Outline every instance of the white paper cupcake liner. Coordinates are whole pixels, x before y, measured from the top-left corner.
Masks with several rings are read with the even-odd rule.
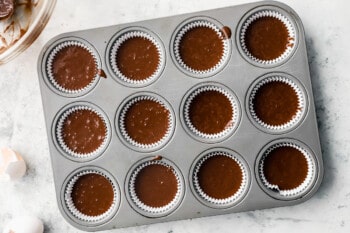
[[[281,142],[283,143],[278,143],[272,146],[265,151],[259,163],[259,176],[264,186],[273,191],[274,191],[278,192],[280,196],[287,197],[293,197],[301,194],[305,192],[313,181],[315,176],[315,164],[314,159],[307,150],[304,149],[300,146],[294,143],[288,142]],[[278,186],[279,185],[275,185],[268,182],[264,174],[264,161],[267,156],[275,149],[281,147],[291,147],[296,149],[300,151],[304,156],[307,162],[308,172],[307,170],[307,175],[304,181],[297,188],[286,190],[280,190]]]
[[[178,202],[181,200],[181,194],[183,189],[182,184],[180,177],[180,176],[175,169],[171,165],[167,163],[162,160],[151,160],[145,162],[141,164],[132,172],[129,183],[129,189],[128,191],[131,198],[131,199],[138,208],[143,211],[147,213],[151,216],[153,215],[157,216],[164,213],[169,212],[177,207]],[[141,170],[150,165],[161,165],[171,169],[176,178],[177,182],[177,191],[172,201],[166,205],[161,207],[155,207],[149,206],[143,203],[138,197],[135,190],[135,183],[137,176]]]
[[[165,103],[159,99],[153,96],[147,95],[143,95],[135,97],[128,102],[126,104],[123,108],[120,114],[119,119],[119,125],[120,131],[122,135],[127,142],[133,146],[143,149],[151,149],[156,148],[162,145],[167,142],[171,135],[174,128],[174,117],[172,112],[169,108]],[[126,129],[125,124],[125,118],[127,113],[131,106],[138,102],[143,100],[148,100],[153,101],[158,103],[163,107],[168,110],[168,128],[164,136],[159,140],[158,141],[151,144],[143,144],[136,141],[130,137]]]
[[[174,53],[175,58],[179,65],[185,70],[195,75],[201,76],[202,75],[206,75],[214,72],[220,69],[224,65],[226,60],[228,59],[230,50],[229,47],[229,40],[228,40],[223,37],[221,29],[218,26],[211,22],[204,20],[197,20],[188,23],[181,29],[180,29],[175,38],[173,47]],[[205,70],[196,70],[190,67],[182,60],[179,47],[182,39],[185,34],[192,29],[198,27],[207,27],[215,31],[220,38],[222,38],[223,46],[223,53],[221,58],[217,64],[213,67],[209,69]]]
[[[247,176],[248,172],[245,168],[243,164],[238,158],[231,154],[227,152],[223,151],[214,151],[216,152],[211,152],[207,154],[199,160],[195,166],[192,179],[193,185],[195,190],[200,197],[205,201],[218,206],[224,206],[228,205],[233,204],[240,200],[244,193],[248,184],[248,180]],[[231,196],[227,198],[221,199],[219,199],[211,197],[204,192],[200,186],[198,178],[198,173],[203,163],[208,159],[215,156],[225,156],[234,160],[239,166],[241,170],[242,174],[242,180],[241,184],[239,188],[234,195]]]
[[[259,125],[269,130],[276,131],[283,131],[291,128],[301,121],[306,105],[303,93],[296,83],[295,84],[292,80],[282,76],[272,76],[263,79],[255,86],[251,92],[249,99],[249,110],[252,117]],[[298,99],[298,108],[296,113],[294,117],[289,121],[284,124],[280,125],[271,125],[264,122],[258,117],[254,109],[254,99],[259,89],[264,85],[271,82],[281,82],[287,84],[292,87],[296,94]]]
[[[92,223],[102,221],[109,217],[114,211],[116,209],[117,203],[117,189],[111,179],[100,171],[92,170],[87,170],[80,172],[73,176],[68,183],[65,189],[65,192],[64,197],[66,206],[72,215],[78,219],[82,221],[88,222]],[[71,196],[73,189],[74,186],[78,179],[82,176],[86,175],[89,174],[96,174],[100,175],[104,177],[109,181],[112,186],[114,194],[113,202],[109,209],[107,211],[100,215],[96,216],[89,216],[80,212],[75,206]]]
[[[212,85],[208,85],[206,86],[200,87],[193,91],[186,100],[183,111],[184,119],[186,125],[190,130],[193,134],[201,138],[210,140],[213,139],[217,139],[225,137],[227,135],[235,129],[237,124],[238,124],[238,120],[240,116],[240,113],[237,101],[235,100],[234,96],[224,89],[218,86]],[[231,104],[232,110],[232,114],[231,125],[220,132],[215,134],[210,134],[204,133],[195,128],[195,127],[192,123],[189,115],[190,109],[191,104],[195,97],[201,93],[208,91],[215,91],[225,95]]]
[[[73,157],[83,159],[81,158],[93,157],[97,156],[102,153],[108,142],[111,133],[105,116],[98,111],[91,107],[82,105],[78,105],[67,110],[61,115],[57,123],[56,130],[56,134],[57,142],[64,152]],[[68,147],[64,141],[63,136],[63,132],[62,131],[63,125],[67,117],[74,112],[81,110],[87,110],[95,113],[101,118],[104,123],[106,131],[106,134],[104,139],[102,143],[95,151],[88,153],[79,153],[74,151]]]
[[[110,57],[109,56],[111,66],[113,71],[115,75],[123,81],[127,83],[132,84],[142,85],[147,84],[153,81],[158,78],[160,74],[165,63],[164,58],[165,54],[160,43],[156,38],[149,34],[143,31],[134,30],[125,33],[118,37],[111,48]],[[137,37],[146,39],[153,43],[157,50],[158,51],[159,59],[158,65],[155,72],[150,76],[146,78],[141,80],[137,80],[131,79],[124,75],[118,68],[116,56],[119,49],[125,41],[126,41],[132,38],[137,38]]]
[[[248,18],[243,25],[240,31],[240,41],[241,47],[245,54],[252,60],[258,63],[265,65],[270,65],[278,63],[282,61],[288,57],[294,49],[296,46],[296,32],[295,28],[289,19],[279,12],[275,10],[262,10],[255,13]],[[275,18],[279,20],[286,26],[289,36],[289,43],[293,44],[293,46],[287,46],[286,50],[278,57],[274,59],[270,60],[262,60],[253,56],[248,49],[245,43],[245,40],[246,32],[251,23],[260,18],[264,18],[265,17],[271,17]]]
[[[61,92],[68,94],[78,94],[86,91],[91,88],[96,81],[97,81],[99,77],[98,72],[101,68],[96,55],[94,51],[88,46],[82,42],[73,40],[68,40],[70,41],[65,41],[61,43],[60,43],[53,48],[48,57],[46,63],[46,72],[50,82],[54,87],[56,89]],[[74,90],[67,89],[56,82],[55,78],[52,71],[52,64],[58,52],[59,52],[63,49],[72,46],[77,46],[86,49],[93,57],[95,61],[96,69],[96,75],[86,87]]]

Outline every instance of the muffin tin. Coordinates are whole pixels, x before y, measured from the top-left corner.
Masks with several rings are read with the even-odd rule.
[[[65,219],[74,226],[84,231],[95,231],[199,217],[293,205],[298,204],[310,198],[317,190],[321,183],[323,175],[323,166],[303,29],[301,21],[295,12],[284,3],[264,1],[260,2],[157,19],[61,34],[49,41],[42,50],[38,62],[38,71],[52,163],[58,206]],[[90,110],[101,117],[106,129],[102,144],[92,153],[80,154],[67,148],[61,136],[64,123],[69,114],[80,109]],[[61,48],[71,45],[80,46],[90,52],[94,62],[90,62],[96,71],[96,77],[90,77],[92,81],[79,90],[67,90],[56,83],[52,70],[52,63]],[[269,17],[280,20],[286,27],[290,46],[277,58],[264,61],[256,58],[248,52],[245,43],[246,32],[250,24],[261,17]],[[254,99],[261,87],[270,82],[281,82],[296,93],[296,115],[282,125],[268,125],[261,121],[254,110]],[[280,190],[266,180],[264,164],[271,151],[282,146],[290,146],[305,156],[306,172],[303,183],[291,190]],[[84,216],[75,208],[70,195],[78,178],[89,173],[102,175],[110,182],[114,195],[111,208],[100,216]],[[160,108],[154,114],[164,111],[167,117],[167,128],[155,143],[150,142],[142,143],[128,134],[126,117],[130,108],[143,101],[154,102]],[[152,167],[167,173],[176,184],[173,200],[163,206],[150,206],[140,201],[137,180],[143,169]],[[208,69],[203,63],[194,68],[187,64],[181,45],[184,35],[193,28],[211,30],[213,38],[220,38],[218,44],[222,46],[220,57],[208,57],[208,62],[214,64]],[[144,77],[142,72],[134,73],[136,78],[128,78],[123,73],[115,60],[124,42],[131,38],[139,38],[139,44],[145,42],[148,53],[156,54],[156,63],[148,63],[154,71]],[[217,166],[218,159],[229,161],[236,170],[236,175],[229,174],[226,178],[240,176],[240,181],[233,194],[219,194],[226,198],[216,198],[206,194],[200,186],[203,182],[201,166]],[[195,101],[202,101],[211,97],[214,111],[199,108],[197,115],[191,107]],[[217,116],[226,118],[227,124],[210,129],[206,128]],[[139,114],[154,109],[145,107],[134,114]],[[201,37],[201,31],[196,31],[193,36]],[[130,61],[126,56],[125,65],[129,65]],[[156,119],[151,125],[161,124]],[[226,170],[220,170],[221,174],[225,174]],[[141,57],[140,64],[146,61]],[[159,180],[162,184],[168,180]]]

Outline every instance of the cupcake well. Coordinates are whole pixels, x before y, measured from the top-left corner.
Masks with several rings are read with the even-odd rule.
[[[91,91],[98,82],[100,77],[101,66],[101,62],[98,56],[97,52],[88,42],[81,39],[72,37],[73,38],[68,38],[59,40],[54,43],[51,47],[46,59],[45,64],[45,72],[47,77],[46,81],[53,91],[61,95],[68,97],[75,97],[83,95]],[[84,86],[78,88],[70,89],[61,85],[61,84],[57,82],[53,71],[53,64],[57,55],[63,50],[70,48],[80,48],[84,50],[91,55],[94,61],[94,65],[95,73],[94,77],[91,77],[91,81]],[[66,55],[67,59],[69,57],[70,60],[74,60],[74,52]],[[81,67],[77,69],[85,68],[84,72],[89,72],[85,69],[91,69],[91,67]],[[67,74],[72,75],[69,73],[73,72],[66,69]],[[80,85],[76,79],[75,85]],[[79,63],[79,60],[75,61]],[[80,78],[84,78],[81,75]],[[62,70],[62,66],[60,69]]]
[[[82,168],[70,175],[63,190],[63,201],[66,209],[73,218],[79,223],[94,226],[102,224],[112,218],[116,212],[119,206],[120,202],[120,194],[117,183],[113,179],[108,173],[104,171],[99,168],[91,167],[85,167],[87,168]],[[78,210],[75,205],[72,197],[72,193],[75,185],[79,178],[89,174],[96,174],[101,176],[105,178],[110,184],[113,191],[113,200],[109,208],[103,213],[99,215],[94,216],[90,216],[83,213]]]
[[[171,137],[174,131],[175,123],[175,119],[174,114],[169,104],[161,97],[157,95],[150,93],[145,92],[135,94],[129,97],[121,104],[116,117],[116,127],[121,139],[125,142],[127,146],[131,147],[133,149],[145,152],[159,149],[165,145]],[[137,104],[143,101],[147,101],[159,104],[163,109],[167,111],[167,128],[164,132],[164,134],[159,140],[149,143],[143,143],[133,138],[129,135],[127,127],[126,128],[127,115],[130,109]],[[151,130],[156,134],[154,126],[158,124],[156,120],[157,116],[154,114],[164,114],[147,106],[146,105],[146,109],[143,108],[138,111],[142,112],[146,112],[151,115],[147,117],[143,115],[140,115],[137,124],[141,124],[141,120],[145,124],[149,125]],[[150,130],[149,134],[150,133],[154,134]]]
[[[63,155],[70,159],[81,162],[94,159],[101,155],[108,145],[111,137],[111,133],[110,126],[107,116],[97,107],[89,103],[85,102],[76,102],[64,107],[57,115],[54,122],[53,126],[53,135],[58,148],[60,149]],[[71,114],[80,111],[91,111],[94,115],[98,116],[103,124],[104,129],[105,127],[105,135],[101,143],[97,147],[96,149],[90,152],[84,153],[75,150],[65,143],[63,135],[63,126],[66,120]],[[85,129],[82,130],[86,131]]]
[[[250,62],[256,65],[263,67],[272,67],[281,64],[287,60],[292,54],[295,50],[298,42],[298,35],[296,26],[293,20],[289,16],[288,18],[288,13],[279,8],[273,7],[263,7],[254,10],[250,12],[242,19],[239,27],[240,29],[237,35],[237,42],[242,55]],[[265,59],[256,57],[252,54],[246,42],[247,32],[252,24],[256,22],[260,19],[264,19],[269,18],[276,19],[284,25],[287,33],[288,33],[285,50],[279,56],[272,58]],[[270,38],[273,39],[273,37]]]
[[[165,50],[160,39],[156,35],[150,31],[144,28],[137,27],[133,27],[121,31],[116,34],[111,40],[108,50],[109,51],[108,56],[107,64],[115,78],[124,85],[135,87],[141,87],[149,85],[155,81],[159,78],[164,68],[165,64]],[[135,39],[139,39],[144,40],[151,43],[155,49],[157,53],[157,58],[150,56],[152,55],[149,50],[144,46],[139,45],[138,49],[134,48],[128,47],[129,51],[133,53],[134,59],[129,58],[129,63],[135,63],[133,69],[136,76],[134,77],[129,77],[123,72],[121,68],[118,64],[118,54],[125,44],[129,41]],[[150,72],[147,70],[150,64],[146,65],[146,61],[154,63],[153,59],[157,59],[158,61],[154,71],[150,73],[150,75],[141,78],[141,77],[135,78],[144,72],[136,72],[137,69],[143,70],[148,73]],[[134,42],[134,47],[138,44]],[[132,54],[128,55],[132,57]],[[142,54],[144,52],[147,54]]]
[[[238,101],[235,95],[227,88],[220,84],[214,83],[203,83],[197,86],[196,86],[189,91],[185,96],[182,103],[181,108],[181,115],[185,129],[189,132],[189,134],[199,140],[204,142],[211,143],[221,141],[228,137],[234,132],[238,125],[240,120],[241,114]],[[191,105],[196,97],[202,93],[206,93],[207,92],[216,92],[225,97],[230,106],[231,111],[231,116],[226,125],[220,132],[212,133],[201,132],[191,121],[190,110],[191,112]],[[227,110],[220,104],[216,103],[212,103],[212,106],[210,102],[205,104],[206,112],[217,105],[223,110]]]
[[[257,166],[259,180],[265,191],[270,195],[278,199],[285,200],[293,200],[301,197],[307,194],[315,180],[317,176],[317,163],[312,153],[306,146],[299,142],[291,139],[282,139],[271,143],[263,149],[259,156]],[[264,162],[267,156],[274,150],[278,148],[282,148],[287,147],[293,148],[300,152],[305,158],[307,166],[307,171],[305,179],[297,187],[290,189],[281,189],[278,185],[270,183],[266,177],[264,173]]]
[[[225,66],[228,61],[231,50],[231,45],[229,41],[223,34],[222,30],[223,26],[218,22],[213,19],[209,18],[201,17],[196,18],[191,18],[182,23],[176,30],[171,41],[172,45],[172,53],[174,61],[178,68],[184,72],[188,75],[198,78],[203,78],[212,76],[220,71]],[[204,28],[211,29],[214,34],[215,32],[220,41],[221,39],[222,49],[222,53],[216,64],[214,64],[210,67],[204,69],[200,69],[194,68],[184,62],[181,53],[181,44],[183,39],[186,35],[186,33],[190,33],[192,29],[193,30]],[[216,47],[212,47],[214,43],[213,41],[206,44],[204,42],[203,44],[207,50],[214,50]],[[207,39],[207,37],[203,37],[202,39],[197,39],[199,42]],[[211,56],[211,53],[208,53],[207,56]],[[206,59],[205,57],[202,59]],[[190,52],[193,53],[194,51]]]
[[[181,174],[177,167],[173,163],[166,159],[162,157],[154,157],[152,158],[146,158],[140,161],[133,166],[129,172],[127,180],[126,190],[130,203],[135,210],[141,214],[147,217],[153,218],[157,218],[165,216],[175,211],[181,202],[185,191],[184,182]],[[139,198],[135,189],[135,183],[140,173],[144,169],[153,165],[158,165],[163,166],[170,170],[176,178],[177,188],[176,192],[173,199],[167,204],[162,206],[156,207],[148,205],[142,202],[143,201]],[[162,185],[158,181],[157,185]]]

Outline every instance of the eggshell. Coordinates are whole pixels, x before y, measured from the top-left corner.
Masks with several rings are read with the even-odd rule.
[[[5,227],[3,233],[43,233],[44,229],[44,228],[43,224],[41,220],[34,216],[19,216],[21,217],[16,217],[11,220]]]
[[[26,170],[26,164],[22,157],[18,153],[14,151],[9,148],[2,148],[0,152],[0,180],[6,180],[4,181],[13,180],[17,180],[23,176],[25,174]]]

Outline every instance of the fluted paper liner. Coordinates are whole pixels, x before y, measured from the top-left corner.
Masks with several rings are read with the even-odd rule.
[[[131,199],[138,208],[150,214],[148,215],[151,216],[153,215],[156,216],[163,213],[171,211],[171,210],[176,208],[178,203],[181,199],[181,195],[183,187],[182,188],[182,183],[180,180],[180,176],[174,168],[169,164],[161,160],[152,160],[144,162],[137,167],[135,169],[132,173],[129,183],[129,189],[128,191],[131,198]],[[164,166],[170,168],[175,176],[177,181],[177,191],[172,201],[166,205],[161,207],[155,207],[149,206],[143,203],[138,197],[135,191],[135,183],[137,176],[142,169],[150,165],[155,165],[155,164]]]
[[[248,180],[247,176],[248,172],[245,168],[243,164],[240,160],[240,159],[233,155],[227,152],[223,151],[214,151],[216,152],[211,152],[205,155],[199,160],[195,166],[192,179],[193,185],[195,190],[200,197],[207,202],[211,203],[218,206],[218,207],[233,204],[240,200],[244,194],[245,189],[248,184]],[[208,195],[201,189],[197,175],[203,163],[208,159],[215,156],[220,156],[218,155],[225,156],[234,160],[239,166],[241,170],[242,174],[242,180],[241,184],[239,188],[234,195],[231,196],[227,198],[221,199],[213,198]]]
[[[233,131],[236,127],[239,122],[238,123],[239,116],[240,118],[240,113],[237,101],[233,95],[231,94],[226,90],[225,89],[215,85],[206,85],[208,86],[203,86],[196,89],[192,92],[186,100],[183,111],[184,120],[186,125],[194,135],[198,136],[201,138],[210,140],[211,139],[219,139],[224,137]],[[210,134],[204,133],[195,128],[191,121],[189,114],[191,104],[194,98],[199,94],[207,91],[215,91],[225,95],[231,104],[232,110],[232,118],[230,123],[228,127],[227,127],[222,131],[218,133],[214,134]]]
[[[117,189],[113,183],[108,176],[107,177],[104,173],[94,170],[90,169],[78,173],[71,178],[66,187],[64,197],[66,206],[72,215],[78,219],[82,221],[93,223],[94,222],[98,222],[103,220],[109,217],[114,211],[117,205]],[[114,194],[113,202],[109,209],[107,211],[100,215],[96,216],[89,216],[80,212],[75,206],[71,196],[72,191],[75,184],[78,179],[82,176],[86,175],[89,174],[96,174],[100,175],[104,177],[109,181],[112,186]]]
[[[275,191],[284,197],[288,197],[292,198],[297,195],[299,195],[303,193],[308,190],[309,187],[312,183],[315,177],[315,163],[314,159],[310,153],[308,152],[300,146],[294,143],[286,142],[281,142],[283,143],[278,143],[274,145],[273,145],[265,151],[262,157],[259,162],[259,176],[264,186],[273,191]],[[279,185],[275,185],[268,182],[264,174],[263,167],[264,169],[264,162],[265,158],[269,155],[270,152],[279,147],[292,147],[300,151],[304,156],[307,162],[308,172],[307,170],[307,175],[305,179],[297,188],[286,190],[280,190],[278,186]]]
[[[123,34],[119,37],[116,40],[113,45],[111,49],[109,60],[113,71],[116,76],[123,81],[130,84],[139,84],[144,85],[150,83],[159,77],[161,73],[163,67],[165,63],[165,54],[161,45],[159,41],[153,36],[148,33],[147,33],[143,31],[133,30]],[[158,65],[155,72],[150,76],[144,79],[140,80],[134,80],[129,78],[122,73],[118,68],[116,56],[119,49],[125,41],[126,42],[128,39],[135,38],[138,37],[146,39],[153,43],[156,48],[158,52],[159,58]]]
[[[70,108],[63,112],[63,113],[60,117],[57,123],[56,130],[56,135],[57,141],[62,150],[70,156],[77,158],[81,158],[94,157],[98,155],[103,151],[106,146],[109,139],[111,133],[109,127],[107,127],[107,121],[106,117],[97,110],[91,107],[82,105],[78,105]],[[62,133],[62,128],[65,121],[68,116],[74,112],[80,110],[87,110],[96,113],[101,119],[104,123],[104,124],[106,131],[105,137],[102,143],[95,151],[88,153],[79,153],[74,151],[68,147],[64,141]]]
[[[149,149],[156,148],[162,145],[168,141],[171,135],[174,128],[174,117],[172,112],[166,104],[161,100],[156,97],[149,95],[144,94],[146,95],[142,95],[135,97],[128,102],[126,104],[123,108],[120,114],[119,119],[119,127],[122,135],[125,140],[130,144],[141,149]],[[136,141],[130,137],[125,127],[125,118],[128,111],[131,106],[138,102],[144,100],[148,100],[153,101],[160,104],[163,107],[168,110],[168,128],[166,132],[162,138],[158,141],[151,144],[143,144]]]
[[[197,76],[201,77],[205,77],[207,74],[212,73],[218,70],[223,67],[226,61],[229,57],[229,40],[225,39],[222,35],[222,31],[221,31],[220,27],[219,27],[213,23],[206,20],[197,20],[190,22],[187,24],[181,29],[180,29],[175,38],[173,48],[175,58],[179,65],[185,70]],[[196,27],[207,27],[215,31],[220,38],[222,38],[223,46],[223,53],[221,58],[217,64],[213,67],[209,69],[205,70],[196,70],[192,68],[185,64],[181,57],[179,46],[183,37],[187,32]]]
[[[279,131],[283,131],[291,128],[300,122],[301,118],[302,120],[303,112],[305,111],[306,105],[303,93],[299,87],[291,79],[281,76],[276,75],[278,76],[272,76],[262,79],[253,89],[250,94],[249,101],[249,110],[252,117],[258,124],[267,129],[270,130],[278,132]],[[296,94],[298,99],[298,108],[296,112],[296,113],[292,119],[284,124],[280,125],[270,125],[262,121],[256,114],[254,107],[254,99],[259,89],[264,85],[271,82],[282,82],[292,87]]]
[[[86,49],[93,57],[95,61],[96,71],[97,71],[102,68],[100,67],[97,56],[93,50],[92,51],[91,47],[82,42],[73,40],[68,40],[70,41],[65,41],[60,43],[53,48],[50,53],[47,60],[46,65],[46,72],[50,82],[54,87],[56,89],[60,91],[61,92],[68,94],[77,94],[82,93],[88,90],[94,83],[98,81],[99,76],[98,72],[96,72],[95,76],[92,80],[86,87],[74,90],[67,89],[56,82],[55,78],[52,71],[52,64],[58,52],[67,47],[73,46],[77,46]]]
[[[252,60],[258,63],[265,65],[270,65],[278,63],[282,61],[288,57],[294,49],[296,46],[296,30],[295,28],[288,18],[283,15],[283,14],[275,10],[262,10],[255,13],[248,18],[243,25],[240,31],[240,41],[241,47],[245,54]],[[265,17],[271,17],[275,18],[279,20],[285,25],[289,35],[289,43],[294,45],[290,46],[287,46],[284,52],[278,57],[274,59],[270,60],[262,60],[255,57],[251,54],[247,47],[245,43],[245,40],[246,32],[251,23],[258,19]]]

